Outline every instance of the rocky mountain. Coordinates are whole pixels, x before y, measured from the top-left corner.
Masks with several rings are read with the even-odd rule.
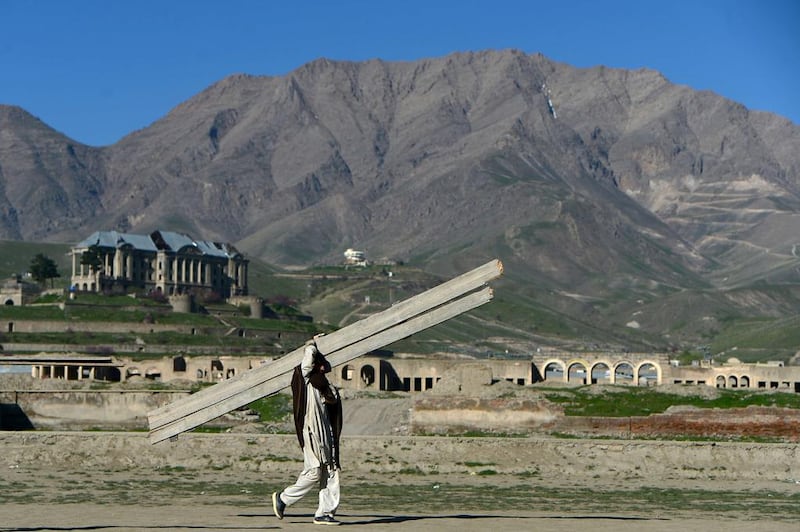
[[[794,285],[800,281],[797,245],[800,222],[800,128],[777,115],[751,111],[718,95],[672,84],[656,71],[572,67],[543,57],[511,50],[464,53],[414,62],[337,62],[319,59],[281,77],[232,76],[219,81],[151,125],[105,148],[91,148],[67,139],[21,109],[0,106],[0,239],[75,241],[98,229],[144,232],[159,228],[235,243],[248,254],[287,268],[339,261],[347,246],[366,250],[371,258],[386,257],[420,264],[443,275],[459,272],[496,256],[504,261],[515,296],[533,301],[553,314],[609,328],[643,329],[664,337],[689,306],[718,326],[721,316],[751,311],[759,315],[795,312]],[[791,286],[777,294],[753,288],[765,284]]]

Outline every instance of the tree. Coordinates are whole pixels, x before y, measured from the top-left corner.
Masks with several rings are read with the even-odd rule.
[[[39,253],[32,260],[30,266],[30,273],[34,280],[41,285],[44,285],[48,278],[51,282],[51,288],[53,285],[52,279],[60,277],[55,261],[43,254]]]
[[[103,264],[103,255],[99,247],[95,245],[91,245],[86,251],[82,253],[80,263],[89,267],[91,272],[94,273],[100,270]]]

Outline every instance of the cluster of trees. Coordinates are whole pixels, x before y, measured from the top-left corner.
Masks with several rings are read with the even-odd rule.
[[[44,254],[38,253],[32,260],[29,267],[29,270],[32,277],[38,284],[45,286],[49,279],[51,288],[53,285],[53,280],[60,277],[56,262]]]
[[[46,286],[48,280],[49,282],[52,289],[54,279],[61,277],[56,262],[45,254],[39,253],[32,260],[29,266],[29,271],[33,279],[42,286]],[[87,265],[93,271],[98,271],[102,266],[104,257],[100,249],[96,246],[92,246],[81,256],[81,264]]]
[[[90,271],[95,272],[100,271],[104,262],[104,258],[105,256],[102,250],[96,245],[91,245],[81,256],[80,263],[89,267]]]

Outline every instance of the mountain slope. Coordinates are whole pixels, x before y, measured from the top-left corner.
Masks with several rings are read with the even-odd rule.
[[[17,239],[42,240],[78,225],[100,208],[102,164],[100,152],[72,141],[49,127],[22,109],[0,105],[0,239]]]
[[[233,242],[250,255],[285,268],[338,262],[345,247],[365,248],[371,258],[386,257],[424,265],[429,271],[449,276],[495,256],[503,259],[509,280],[550,312],[608,327],[646,327],[662,335],[670,333],[661,320],[692,300],[705,302],[708,293],[721,314],[754,309],[731,303],[723,293],[767,283],[798,283],[800,129],[789,121],[767,113],[755,113],[716,95],[672,84],[657,72],[597,68],[581,69],[509,50],[466,53],[407,63],[314,61],[282,77],[229,76],[177,107],[160,120],[106,148],[89,148],[70,141],[17,108],[2,108],[0,118],[0,238],[74,241],[99,228],[141,232],[162,228]],[[650,319],[631,319],[636,300],[651,311]],[[758,312],[769,313],[770,298],[756,298]],[[669,300],[673,311],[654,310]]]

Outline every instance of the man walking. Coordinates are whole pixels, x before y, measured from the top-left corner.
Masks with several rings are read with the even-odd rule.
[[[307,343],[301,364],[295,368],[292,380],[292,388],[295,425],[299,442],[303,452],[304,466],[296,482],[279,493],[272,493],[273,510],[278,519],[283,519],[286,508],[298,501],[316,485],[320,487],[318,507],[313,520],[314,524],[333,525],[341,524],[334,518],[340,500],[339,473],[339,440],[342,424],[342,408],[338,391],[330,384],[325,376],[332,368],[313,340]]]

